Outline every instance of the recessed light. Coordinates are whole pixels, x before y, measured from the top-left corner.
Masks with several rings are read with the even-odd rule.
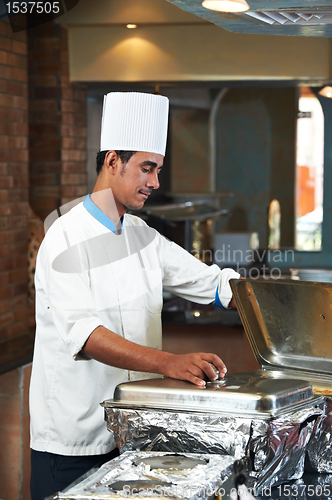
[[[250,8],[248,4],[245,0],[205,0],[201,3],[203,7],[211,10],[223,12],[242,12],[246,11]]]
[[[330,98],[332,97],[332,87],[330,86],[325,86],[325,87],[321,89],[318,93],[322,96]]]
[[[129,29],[133,29],[137,28],[137,25],[135,24],[128,24],[125,26]]]

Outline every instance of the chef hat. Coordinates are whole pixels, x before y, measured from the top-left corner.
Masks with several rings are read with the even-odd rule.
[[[117,92],[112,92],[104,96],[103,113],[101,128],[101,142],[100,151],[111,150],[140,151],[156,153],[165,155],[167,132],[169,102],[167,97],[156,95],[143,93]]]

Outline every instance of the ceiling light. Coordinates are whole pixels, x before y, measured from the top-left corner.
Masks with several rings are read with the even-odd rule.
[[[325,87],[321,89],[318,93],[322,96],[330,98],[332,98],[332,87],[330,86],[325,86]]]
[[[125,26],[129,29],[133,29],[137,28],[137,25],[135,24],[128,24]]]
[[[250,8],[248,4],[245,0],[205,0],[202,2],[202,6],[208,9],[216,11],[225,12],[242,12],[246,11]]]

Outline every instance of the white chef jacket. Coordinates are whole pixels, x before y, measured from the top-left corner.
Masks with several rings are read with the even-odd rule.
[[[38,451],[45,451],[65,455],[90,455],[107,453],[115,447],[113,437],[106,427],[100,402],[112,397],[116,384],[152,375],[116,368],[82,356],[80,352],[90,334],[101,325],[133,342],[158,349],[162,346],[161,326],[162,288],[195,302],[206,304],[213,303],[217,289],[216,301],[227,307],[232,295],[228,282],[229,278],[238,278],[239,274],[229,268],[221,271],[217,265],[206,266],[183,249],[147,226],[143,220],[131,215],[124,215],[121,235],[116,235],[114,223],[88,198],[53,223],[42,243],[37,257],[35,281],[36,293],[36,337],[30,389],[31,448]]]

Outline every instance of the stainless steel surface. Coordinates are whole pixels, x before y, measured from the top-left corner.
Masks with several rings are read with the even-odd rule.
[[[294,269],[290,269],[292,279],[302,280],[307,281],[331,283],[332,281],[332,269],[310,269],[306,268],[300,269],[296,269],[292,268]]]
[[[314,399],[311,385],[307,382],[299,380],[266,377],[263,371],[252,372],[232,375],[227,375],[221,383],[207,383],[206,388],[199,387],[188,382],[165,378],[142,380],[120,384],[116,387],[113,400],[105,401],[101,406],[119,405],[133,408],[137,407],[154,408],[166,408],[170,410],[188,410],[200,412],[214,411],[226,413],[249,415],[257,415],[268,418],[279,414],[304,402],[306,403]]]
[[[290,373],[299,373],[303,379],[310,380],[310,373],[319,380],[321,376],[324,388],[328,379],[332,380],[332,284],[287,280],[231,280],[231,285],[236,301],[239,313],[254,353],[261,366],[265,368],[281,370],[286,370]]]
[[[150,206],[146,206],[144,209],[140,210],[140,214],[145,213],[150,216],[164,219],[170,221],[202,220],[216,217],[220,215],[228,215],[228,210],[220,208],[217,208],[203,201],[189,201],[184,203]]]
[[[313,389],[313,393],[316,395],[320,395],[328,397],[332,396],[332,383],[331,376],[319,374],[313,374],[312,372],[304,370],[299,371],[288,369],[283,370],[269,369],[263,369],[265,379],[266,378],[284,378],[282,379],[288,378],[294,380],[301,380],[305,379],[310,383]]]
[[[206,382],[216,384],[214,383],[225,384],[225,382],[223,378],[224,374],[223,373],[221,374],[220,372],[213,363],[209,363],[216,375],[216,379],[212,381],[206,376],[205,375],[205,380]]]

